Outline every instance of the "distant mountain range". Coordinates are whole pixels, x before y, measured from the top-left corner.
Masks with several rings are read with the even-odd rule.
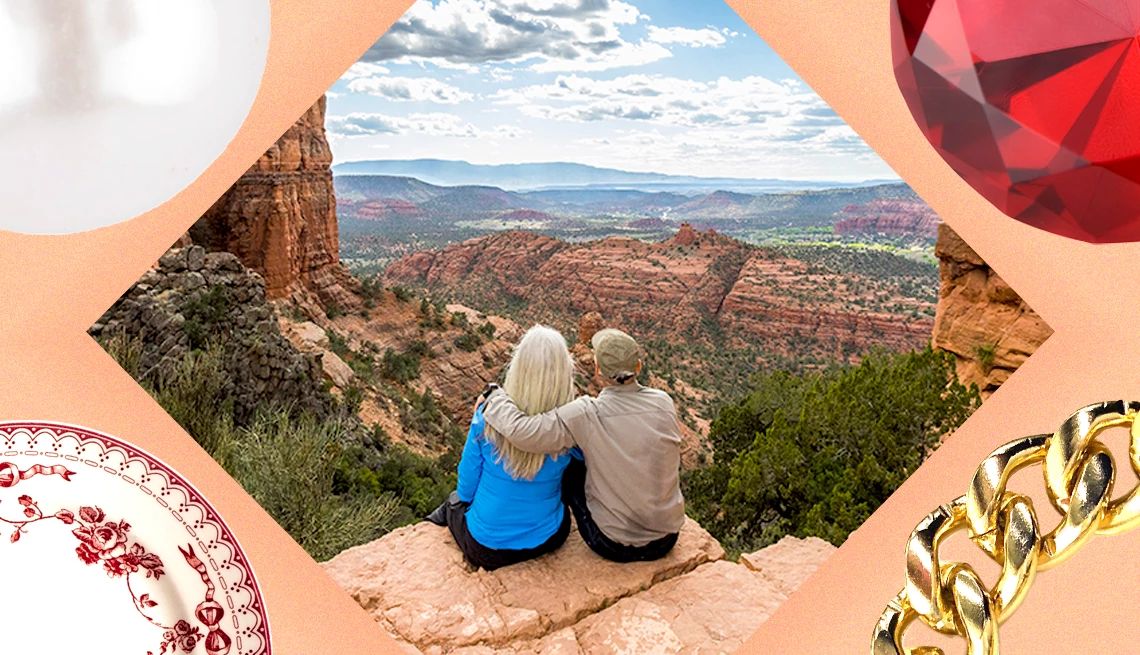
[[[687,222],[732,232],[742,229],[781,227],[831,226],[840,218],[859,217],[840,214],[852,207],[884,202],[900,203],[903,211],[918,216],[933,215],[905,184],[897,184],[753,194],[721,190],[695,195],[645,190],[588,188],[511,191],[496,186],[482,185],[441,186],[410,177],[358,174],[335,177],[339,213],[345,219],[384,223],[388,225],[437,225],[490,220],[505,224],[536,223],[550,230],[569,229],[600,221],[614,228],[633,222],[634,229],[644,227],[644,219],[657,220],[663,230]]]
[[[894,180],[869,180],[861,182],[841,182],[833,181],[703,177],[627,171],[563,162],[484,165],[460,161],[433,159],[410,160],[373,160],[346,162],[334,166],[334,174],[338,176],[378,175],[408,177],[439,186],[460,186],[467,185],[492,186],[511,191],[553,189],[628,189],[646,191],[666,191],[689,194],[706,193],[717,190],[756,193],[869,186],[898,182]]]

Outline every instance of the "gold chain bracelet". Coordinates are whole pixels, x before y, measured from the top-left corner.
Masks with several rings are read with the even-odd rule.
[[[886,607],[874,631],[870,655],[943,655],[942,649],[923,645],[909,650],[901,643],[908,626],[917,618],[936,631],[965,638],[968,655],[997,655],[999,651],[998,626],[1011,615],[1025,597],[1037,572],[1055,566],[1072,555],[1095,534],[1116,534],[1140,525],[1140,485],[1113,501],[1114,457],[1096,437],[1110,427],[1127,426],[1130,433],[1129,459],[1134,473],[1140,474],[1140,402],[1112,401],[1086,407],[1069,417],[1055,434],[1027,437],[1001,446],[984,460],[973,477],[967,494],[932,512],[917,525],[906,545],[906,583],[900,592]],[[1047,496],[1064,518],[1052,531],[1042,534],[1030,497],[1006,490],[1009,479],[1016,471],[1042,462]],[[940,562],[939,546],[948,535],[962,529],[968,530],[969,539],[1002,567],[995,585],[988,589],[968,562]]]

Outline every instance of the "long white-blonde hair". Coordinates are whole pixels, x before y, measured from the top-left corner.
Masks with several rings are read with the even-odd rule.
[[[530,415],[542,413],[568,403],[575,398],[574,363],[563,336],[555,329],[541,325],[536,325],[527,331],[514,348],[506,373],[503,388],[523,413]],[[532,480],[543,465],[546,454],[530,453],[520,450],[488,426],[484,434],[498,454],[498,460],[513,478]]]

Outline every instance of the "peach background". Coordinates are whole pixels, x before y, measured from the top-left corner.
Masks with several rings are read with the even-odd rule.
[[[1009,220],[962,182],[930,147],[912,119],[893,79],[889,26],[889,0],[727,0],[732,7],[978,251],[1056,329],[1056,335],[866,522],[805,586],[750,640],[743,650],[760,653],[822,653],[842,655],[868,653],[870,634],[884,605],[901,588],[904,572],[903,547],[911,529],[929,510],[964,493],[976,466],[998,444],[1033,433],[1050,432],[1073,410],[1099,400],[1140,397],[1140,335],[1136,328],[1140,282],[1140,245],[1090,245],[1062,239]],[[1003,653],[1136,653],[1140,626],[1133,618],[1140,603],[1140,570],[1134,557],[1140,552],[1140,530],[1127,535],[1097,538],[1067,563],[1040,575],[1026,602],[1001,629]],[[1124,453],[1117,451],[1117,489],[1136,483]],[[1033,474],[1017,479],[1026,491],[1041,482]],[[1054,526],[1052,512],[1041,512],[1043,525]]]
[[[892,79],[887,0],[748,0],[727,0],[855,129],[1043,315],[1058,334],[877,512],[745,647],[746,652],[863,654],[881,608],[902,584],[902,546],[913,525],[933,507],[962,493],[976,464],[996,445],[1025,434],[1052,430],[1071,411],[1089,402],[1118,397],[1140,397],[1140,378],[1134,371],[1140,340],[1133,326],[1140,280],[1140,249],[1134,246],[1091,246],[1053,237],[1007,219],[965,185],[934,153],[913,123]],[[276,650],[281,653],[395,653],[394,646],[232,480],[84,333],[86,329],[410,4],[409,0],[383,3],[366,0],[273,0],[273,32],[267,76],[249,120],[225,154],[191,187],[161,207],[127,223],[84,234],[60,237],[27,237],[0,231],[0,419],[36,419],[78,423],[132,441],[170,463],[200,488],[232,526],[253,562],[267,599]],[[1126,610],[1140,606],[1140,571],[1128,556],[1140,550],[1140,533],[1097,539],[1066,565],[1041,575],[1028,600],[1001,632],[1009,653],[1049,652],[1134,652],[1140,629]]]
[[[250,559],[266,599],[274,651],[283,655],[397,653],[397,647],[372,621],[172,419],[85,334],[88,327],[297,119],[411,4],[410,0],[379,2],[372,0],[272,0],[272,31],[267,71],[256,102],[241,132],[212,167],[182,193],[160,207],[129,222],[83,234],[54,237],[31,237],[0,231],[0,420],[31,419],[80,424],[133,442],[168,463],[199,488],[231,526]],[[108,644],[94,644],[97,651],[105,651]]]

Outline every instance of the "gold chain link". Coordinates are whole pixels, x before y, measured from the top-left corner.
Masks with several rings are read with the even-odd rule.
[[[942,649],[930,646],[905,647],[902,642],[908,626],[918,619],[936,631],[964,638],[968,655],[999,655],[998,626],[1010,616],[1025,597],[1037,572],[1058,564],[1077,552],[1094,534],[1116,534],[1140,525],[1140,485],[1113,501],[1115,458],[1096,437],[1109,428],[1123,426],[1130,429],[1129,459],[1133,470],[1140,477],[1140,402],[1112,401],[1086,407],[1069,417],[1055,434],[1028,437],[1003,445],[985,459],[975,473],[967,493],[925,517],[912,533],[906,547],[906,585],[886,607],[874,631],[870,655],[945,655]],[[1041,463],[1047,496],[1063,517],[1058,526],[1042,534],[1030,497],[1006,490],[1009,479],[1016,471]],[[1002,567],[995,585],[987,588],[968,562],[940,562],[939,547],[949,534],[966,529],[971,541]]]

